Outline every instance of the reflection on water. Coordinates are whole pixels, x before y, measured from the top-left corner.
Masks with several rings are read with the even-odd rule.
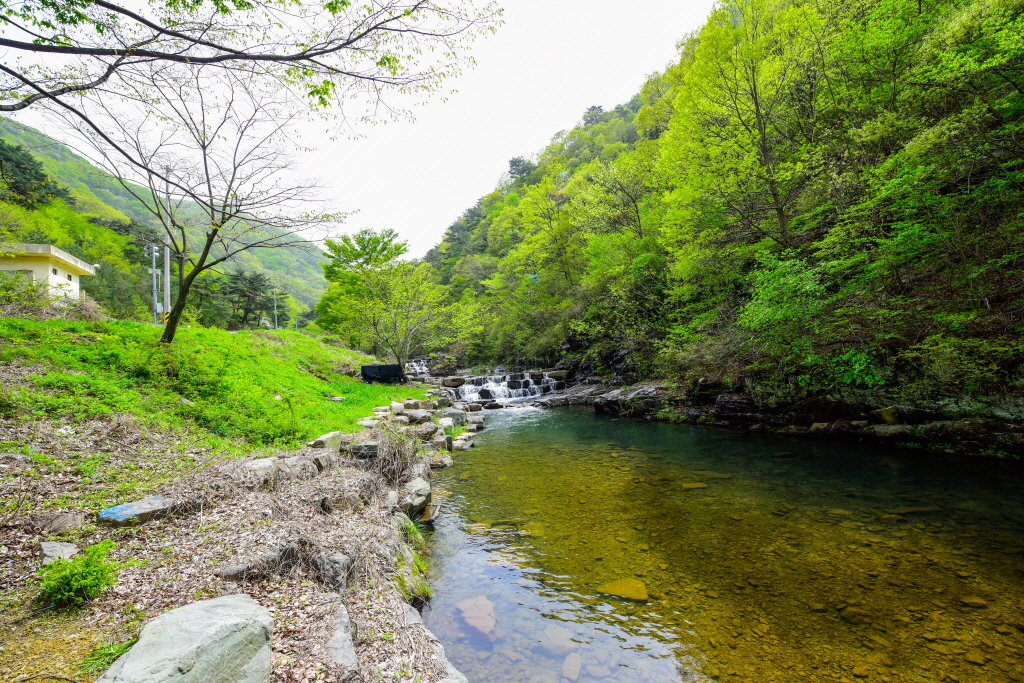
[[[522,408],[491,415],[475,449],[459,454],[456,467],[435,477],[435,486],[447,493],[432,541],[434,599],[425,619],[471,682],[670,681],[1021,681],[1023,538],[1024,510],[1017,464],[945,457],[595,416],[585,409],[542,410]]]

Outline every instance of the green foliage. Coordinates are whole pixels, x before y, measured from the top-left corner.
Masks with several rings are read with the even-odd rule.
[[[1007,391],[1024,355],[1024,283],[1018,274],[1024,253],[1020,134],[1024,127],[1024,85],[1020,80],[1024,3],[980,0],[874,0],[853,4],[783,0],[727,1],[717,5],[705,25],[680,41],[678,61],[648,79],[634,100],[609,112],[592,106],[574,129],[560,132],[534,159],[513,158],[508,178],[459,218],[427,257],[456,301],[471,301],[484,327],[460,342],[467,364],[508,360],[548,365],[567,355],[589,356],[595,369],[624,374],[757,380],[816,391],[838,388],[891,391],[910,401]]]
[[[115,546],[114,542],[109,539],[84,548],[80,554],[69,560],[58,559],[42,567],[38,572],[41,586],[40,601],[47,603],[55,603],[60,606],[79,606],[85,601],[92,601],[108,588],[116,583],[120,565],[106,559]]]
[[[4,187],[4,193],[9,201],[27,208],[31,208],[57,200],[72,201],[69,190],[55,182],[44,172],[42,164],[37,160],[21,145],[12,145],[0,140],[0,182]]]

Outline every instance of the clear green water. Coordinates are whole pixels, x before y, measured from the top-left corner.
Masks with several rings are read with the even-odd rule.
[[[523,409],[491,414],[474,450],[456,453],[457,465],[434,478],[443,503],[432,542],[434,599],[425,617],[456,665],[473,683],[587,681],[1023,681],[1021,660],[1024,584],[1024,491],[1020,463],[965,459],[596,416],[587,409]],[[598,587],[626,577],[643,582],[650,599],[637,601],[606,595]],[[915,512],[889,517],[901,508],[933,508]],[[981,598],[986,606],[969,607],[963,599]]]

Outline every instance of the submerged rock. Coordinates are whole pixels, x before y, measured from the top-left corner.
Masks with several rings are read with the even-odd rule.
[[[497,623],[494,613],[494,604],[484,596],[478,596],[457,602],[455,607],[460,610],[461,616],[465,619],[467,624],[471,626],[484,635],[489,635],[494,629]]]
[[[596,588],[597,592],[639,601],[647,601],[649,598],[647,590],[643,583],[635,579],[630,578],[626,578],[604,584]]]
[[[540,647],[552,655],[557,656],[565,655],[579,647],[577,643],[573,641],[573,632],[566,628],[555,625],[549,625],[538,636]]]
[[[198,602],[169,611],[152,620],[143,628],[138,641],[131,650],[116,661],[97,682],[106,683],[269,683],[271,674],[271,638],[273,620],[269,612],[246,595],[231,595]]]

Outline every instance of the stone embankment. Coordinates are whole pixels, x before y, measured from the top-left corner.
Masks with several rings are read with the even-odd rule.
[[[825,396],[818,396],[794,403],[774,406],[760,403],[750,394],[731,391],[712,383],[702,383],[688,389],[663,381],[646,381],[629,386],[610,387],[598,384],[579,384],[529,403],[537,406],[592,405],[596,412],[640,418],[744,429],[757,432],[785,434],[820,439],[865,443],[994,457],[1018,457],[1024,454],[1024,424],[992,417],[984,418],[962,416],[954,418],[936,412],[895,405],[879,406],[861,405]]]
[[[409,680],[466,683],[410,603],[423,604],[422,536],[413,519],[429,519],[432,499],[431,470],[452,465],[451,449],[472,448],[471,434],[484,426],[480,406],[455,403],[438,389],[429,401],[410,400],[380,407],[360,423],[365,430],[354,434],[334,432],[318,437],[299,452],[215,466],[152,496],[101,511],[92,519],[73,513],[25,522],[65,530],[94,523],[103,534],[135,544],[138,562],[123,569],[112,593],[128,592],[137,612],[156,595],[179,607],[161,610],[146,622],[135,645],[102,675],[103,683],[264,683],[297,680],[334,682],[377,679],[385,672],[407,671]],[[41,542],[41,563],[75,557],[80,549],[71,542]],[[159,551],[148,557],[146,539],[157,538]]]

